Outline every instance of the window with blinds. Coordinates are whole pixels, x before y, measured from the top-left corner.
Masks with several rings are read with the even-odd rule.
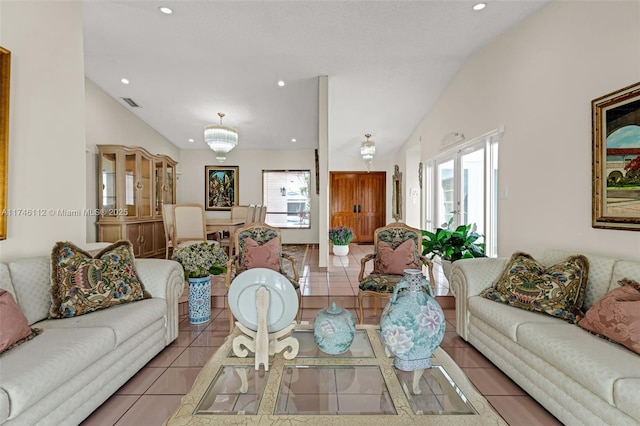
[[[272,226],[282,228],[310,228],[310,192],[311,172],[307,170],[263,170],[263,204],[267,205],[266,223]]]

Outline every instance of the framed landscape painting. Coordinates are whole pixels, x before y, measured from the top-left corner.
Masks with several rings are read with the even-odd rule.
[[[592,103],[592,136],[593,140],[592,185],[592,226],[596,228],[605,228],[635,230],[640,231],[640,82],[591,101]]]
[[[238,189],[238,180],[239,166],[205,166],[205,210],[231,210],[231,207],[237,205]]]

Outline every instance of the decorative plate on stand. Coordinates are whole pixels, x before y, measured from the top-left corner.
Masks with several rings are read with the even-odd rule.
[[[255,268],[244,271],[233,280],[229,288],[228,299],[230,308],[237,321],[251,330],[257,331],[258,320],[256,302],[256,291],[263,285],[269,292],[269,307],[267,317],[267,328],[269,333],[280,331],[290,324],[295,319],[298,309],[298,299],[297,294],[293,286],[285,276],[275,271],[265,268]]]

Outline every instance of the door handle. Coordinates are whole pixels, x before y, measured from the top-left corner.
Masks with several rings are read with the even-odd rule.
[[[357,213],[357,205],[353,205],[353,213]]]
[[[361,213],[361,205],[358,205],[358,213]]]

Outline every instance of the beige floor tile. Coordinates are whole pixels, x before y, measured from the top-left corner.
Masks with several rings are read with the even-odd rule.
[[[171,365],[171,367],[202,367],[211,357],[216,351],[217,347],[209,346],[189,346]]]
[[[563,425],[541,406],[532,398],[528,396],[486,396],[487,399],[510,426],[550,426]]]
[[[449,354],[456,364],[462,368],[489,368],[494,365],[475,349],[471,347],[442,347]]]
[[[175,360],[187,347],[179,346],[168,346],[149,362],[145,367],[169,367]]]
[[[167,395],[171,394],[176,395],[184,395],[190,390],[192,385],[201,369],[200,367],[171,367],[166,370],[153,384],[146,393],[146,395]]]
[[[322,287],[312,285],[310,286],[305,288],[301,290],[302,295],[305,296],[328,296],[329,292],[328,288],[326,286]]]
[[[211,332],[207,330],[204,331],[192,342],[191,347],[196,346],[207,346],[218,347],[223,344],[228,333],[228,329],[224,331],[222,330],[216,330]]]
[[[449,347],[469,347],[469,344],[460,337],[457,333],[454,328],[449,325],[451,324],[446,324],[446,329],[444,338],[440,345],[442,348]]]
[[[143,395],[149,388],[167,369],[163,367],[144,367],[116,392],[117,395]]]
[[[329,293],[333,296],[354,296],[354,292],[351,286],[345,287],[335,287],[331,286],[330,290],[326,293],[329,294]]]
[[[189,322],[188,313],[188,308],[187,310],[187,314],[186,316],[182,317],[179,323],[179,330],[182,331],[200,332],[201,331],[208,327],[209,323],[210,322],[208,322],[201,324],[192,324]]]
[[[488,368],[463,368],[463,370],[472,382],[480,391],[484,395],[527,395],[522,389],[507,376],[496,367],[494,366]]]
[[[110,398],[101,406],[90,415],[85,421],[81,423],[81,426],[95,426],[114,425],[134,404],[140,397],[139,395],[115,395]]]
[[[343,288],[351,288],[353,287],[350,281],[346,278],[342,280],[334,280],[332,279],[329,284],[328,283],[330,289]]]
[[[179,330],[178,338],[172,342],[169,346],[179,346],[184,347],[189,346],[205,327],[202,327],[202,330],[197,331],[189,330]],[[208,323],[205,325],[209,325]]]
[[[143,395],[125,414],[115,425],[120,426],[157,426],[162,424],[171,414],[179,406],[182,395]]]

